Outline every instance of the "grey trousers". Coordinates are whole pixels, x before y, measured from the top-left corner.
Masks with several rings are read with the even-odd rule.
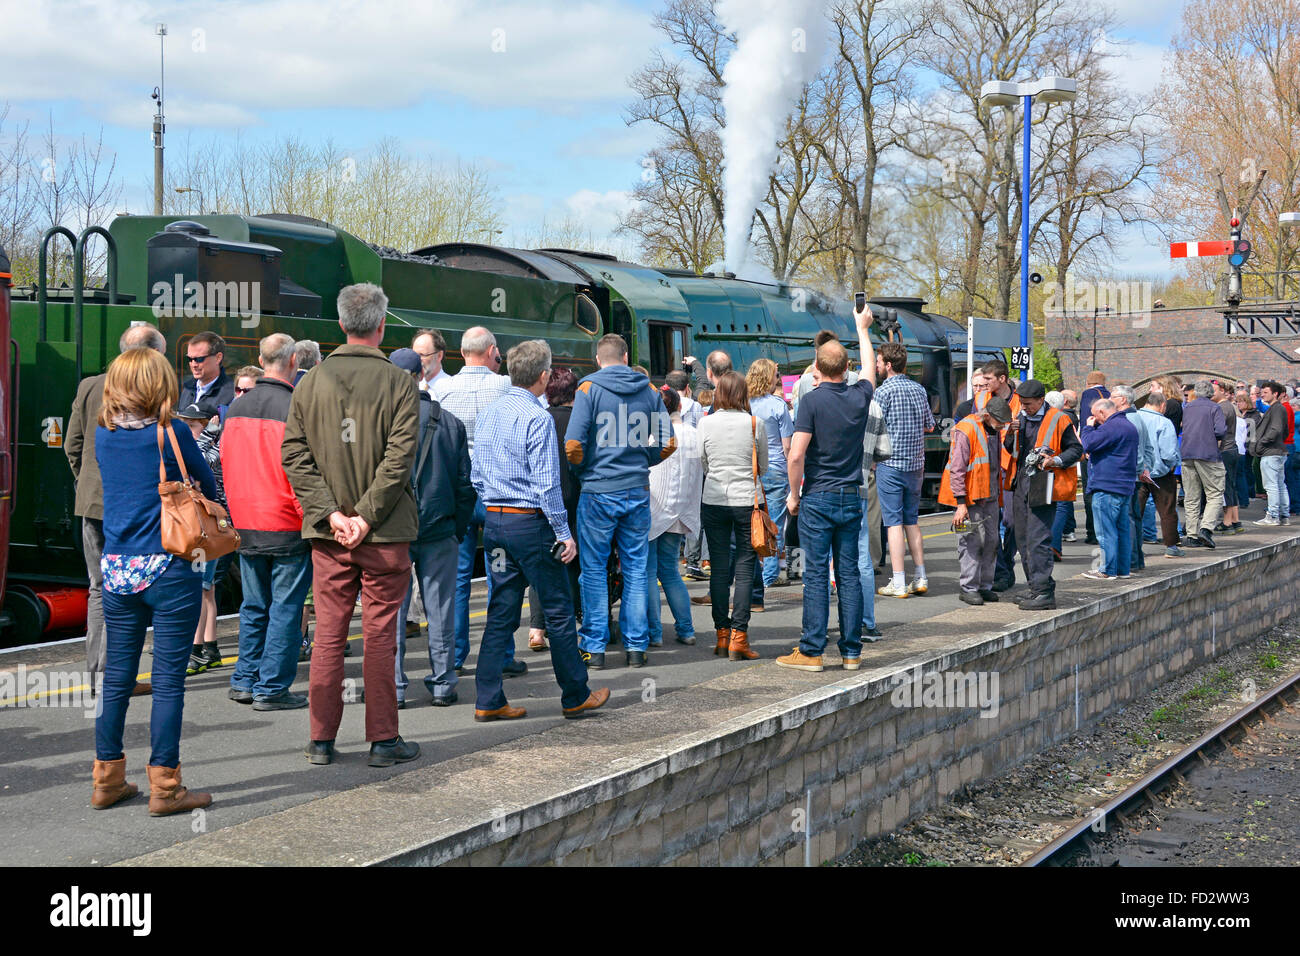
[[[992,589],[994,580],[997,556],[1000,544],[998,499],[994,497],[968,506],[968,520],[972,530],[958,536],[959,584],[963,591],[971,592]]]
[[[872,468],[867,470],[866,519],[868,524],[873,564],[883,567],[885,562],[884,543],[884,533],[881,516],[881,508],[876,487],[875,470]],[[865,586],[874,582],[865,582]]]
[[[454,667],[455,625],[454,617],[459,545],[453,536],[437,541],[411,544],[410,551],[419,584],[420,595],[427,619],[428,656],[431,673],[423,679],[431,695],[438,699],[449,697],[455,692],[458,680]],[[406,644],[406,624],[414,587],[408,587],[407,595],[397,618],[397,646],[395,664],[395,675],[398,700],[404,700],[408,681],[404,671]]]
[[[1184,459],[1182,463],[1182,478],[1184,490],[1185,525],[1187,536],[1196,535],[1203,526],[1212,532],[1216,523],[1221,520],[1224,504],[1225,468],[1221,459],[1212,460]],[[1202,511],[1202,496],[1204,496],[1204,510]]]
[[[83,551],[87,569],[88,578],[86,650],[87,669],[92,675],[104,673],[106,656],[106,633],[102,608],[102,583],[101,560],[104,544],[103,524],[101,519],[82,517]]]
[[[1036,595],[1054,595],[1055,584],[1052,574],[1054,557],[1051,546],[1051,530],[1056,510],[1055,503],[1030,507],[1028,497],[1030,481],[1018,481],[1013,492],[1013,519],[1016,543],[1021,555],[1024,570],[1031,592]]]

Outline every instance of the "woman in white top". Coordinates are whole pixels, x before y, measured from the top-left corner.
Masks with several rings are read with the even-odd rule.
[[[746,379],[732,370],[717,380],[712,412],[698,426],[702,465],[705,475],[700,516],[712,559],[710,593],[717,640],[715,655],[727,654],[730,660],[753,660],[760,655],[749,647],[747,633],[753,595],[755,556],[750,539],[750,523],[757,496],[754,468],[755,455],[760,477],[768,468],[768,443],[764,423],[750,414]],[[728,613],[728,587],[734,579],[733,609]]]
[[[647,573],[647,609],[650,646],[662,646],[661,601],[656,582],[662,586],[674,619],[677,644],[695,645],[690,597],[680,573],[678,560],[683,536],[697,534],[700,527],[700,508],[702,485],[702,472],[696,427],[684,423],[681,412],[681,399],[676,391],[666,386],[661,390],[665,407],[670,414],[677,445],[677,452],[649,470],[651,507],[650,546]]]

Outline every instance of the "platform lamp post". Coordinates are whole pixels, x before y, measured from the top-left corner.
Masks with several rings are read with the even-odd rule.
[[[1292,211],[1279,214],[1279,224],[1283,229],[1290,228],[1300,228],[1300,211]],[[1278,299],[1282,298],[1284,292],[1282,274],[1282,254],[1281,243],[1279,243],[1279,252],[1278,256],[1276,292]]]
[[[1037,80],[1020,83],[998,80],[986,82],[981,89],[980,103],[986,107],[1001,106],[1010,108],[1021,102],[1024,110],[1024,125],[1022,167],[1020,339],[1021,348],[1029,347],[1028,295],[1029,285],[1030,193],[1032,104],[1035,98],[1047,103],[1073,101],[1077,94],[1077,82],[1071,78],[1048,76]],[[1021,370],[1021,381],[1027,378],[1028,370]]]
[[[203,208],[204,204],[202,191],[198,187],[175,187],[175,191],[179,194],[198,193],[199,215],[203,215]]]

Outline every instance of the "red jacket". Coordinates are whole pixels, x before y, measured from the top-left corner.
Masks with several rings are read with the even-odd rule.
[[[241,553],[288,557],[305,551],[309,546],[302,536],[303,513],[281,464],[281,450],[293,387],[277,378],[265,377],[259,380],[255,388],[232,403],[226,418],[221,445],[221,459],[230,516],[241,537]]]
[[[1283,400],[1283,405],[1287,412],[1285,420],[1287,430],[1284,444],[1289,445],[1294,445],[1295,414],[1294,410],[1287,400]]]

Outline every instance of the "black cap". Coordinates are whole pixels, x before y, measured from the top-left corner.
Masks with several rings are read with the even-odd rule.
[[[1017,395],[1023,398],[1038,399],[1044,398],[1046,393],[1045,387],[1042,382],[1034,379],[1028,379],[1018,384],[1015,391]]]
[[[183,419],[208,421],[213,417],[220,414],[219,408],[212,399],[205,398],[199,402],[190,404],[178,409],[174,415]]]
[[[1003,423],[1007,423],[1011,421],[1013,417],[1008,401],[994,395],[987,403],[984,410],[996,420]]]

